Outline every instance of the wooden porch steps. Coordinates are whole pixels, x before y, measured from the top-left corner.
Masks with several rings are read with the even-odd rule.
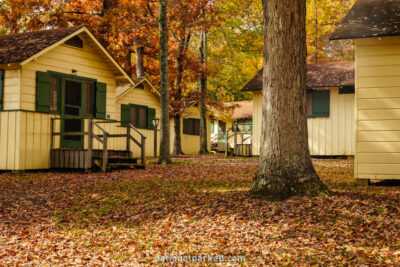
[[[89,165],[91,167],[89,169],[94,169],[98,168],[102,169],[103,165],[103,150],[92,150],[92,163],[88,165],[87,163],[87,157],[88,149],[53,149],[51,155],[52,153],[51,162],[52,164],[51,169],[88,169]],[[126,168],[131,168],[142,169],[145,167],[141,164],[139,164],[139,158],[131,158],[131,153],[126,151],[109,150],[107,160],[107,170],[112,170]]]

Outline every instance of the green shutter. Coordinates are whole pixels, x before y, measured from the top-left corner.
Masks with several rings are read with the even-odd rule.
[[[183,134],[189,134],[189,131],[190,123],[189,119],[183,119]]]
[[[36,111],[45,112],[50,112],[50,73],[46,72],[42,72],[38,71],[37,73],[36,88]]]
[[[106,95],[107,87],[105,83],[97,82],[96,83],[96,118],[105,119],[106,117]]]
[[[156,115],[156,110],[153,108],[148,108],[147,111],[147,129],[151,129],[152,130],[154,129],[153,122],[152,122]]]
[[[252,120],[249,120],[249,130],[253,130],[252,129],[253,124],[252,126]]]
[[[313,117],[329,117],[330,113],[330,91],[328,90],[319,91],[321,90],[315,90],[317,91],[313,91],[313,108],[312,106],[313,113]]]
[[[214,133],[214,123],[212,120],[211,125],[211,133]]]
[[[121,107],[121,116],[122,126],[128,126],[128,122],[130,122],[130,105],[128,105],[122,104]]]
[[[0,110],[2,110],[3,106],[3,86],[4,74],[4,70],[0,70]]]

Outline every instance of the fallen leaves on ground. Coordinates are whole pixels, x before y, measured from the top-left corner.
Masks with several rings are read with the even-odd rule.
[[[221,156],[198,156],[175,159],[175,164],[163,166],[150,163],[145,170],[126,170],[103,173],[44,172],[6,173],[0,175],[0,265],[30,264],[35,265],[125,265],[153,265],[155,255],[242,255],[247,258],[243,265],[302,265],[324,264],[336,265],[361,264],[395,265],[400,263],[400,187],[357,186],[353,179],[353,160],[313,160],[316,168],[322,179],[336,194],[317,198],[295,197],[283,202],[271,202],[249,198],[247,194],[257,167],[257,160],[252,158],[225,158]]]

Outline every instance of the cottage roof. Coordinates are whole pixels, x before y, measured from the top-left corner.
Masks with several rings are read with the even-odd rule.
[[[333,87],[350,86],[354,86],[355,82],[355,67],[353,61],[344,61],[340,62],[326,62],[311,64],[307,64],[307,87],[310,88]],[[260,70],[256,76],[248,83],[243,87],[242,91],[261,91],[263,83],[263,70]]]
[[[358,0],[336,29],[330,38],[331,40],[342,39],[351,39],[373,37],[391,36],[400,35],[400,0]]]
[[[225,106],[229,108],[233,108],[233,111],[232,118],[236,120],[239,119],[245,119],[252,118],[253,114],[253,102],[251,101],[241,101],[239,102],[232,102],[224,103]]]
[[[132,79],[107,50],[85,26],[77,26],[75,27],[70,27],[22,33],[5,35],[0,36],[0,64],[9,64],[16,63],[24,65],[34,60],[38,57],[77,35],[85,33],[88,38],[99,54],[103,54],[110,65],[115,71],[115,75],[122,74],[122,76],[116,77],[123,80],[127,80],[132,84],[136,84]]]
[[[25,60],[38,53],[46,48],[51,46],[61,40],[67,37],[85,26],[78,26],[76,27],[72,27],[55,29],[39,31],[35,32],[30,32],[6,35],[0,36],[0,64],[19,63]]]

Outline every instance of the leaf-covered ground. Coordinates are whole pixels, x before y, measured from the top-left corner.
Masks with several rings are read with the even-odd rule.
[[[332,196],[313,198],[293,198],[283,202],[272,202],[251,199],[246,195],[258,163],[255,159],[227,158],[220,156],[179,158],[171,166],[161,166],[150,163],[146,170],[124,170],[105,174],[99,173],[92,174],[51,172],[14,174],[10,173],[0,174],[0,265],[125,265],[153,265],[155,255],[242,255],[247,258],[243,265],[290,265],[294,264],[307,265],[315,264],[348,265],[372,264],[385,265],[400,265],[400,187],[357,186],[352,178],[353,161],[349,160],[313,160],[321,177],[336,194]]]

